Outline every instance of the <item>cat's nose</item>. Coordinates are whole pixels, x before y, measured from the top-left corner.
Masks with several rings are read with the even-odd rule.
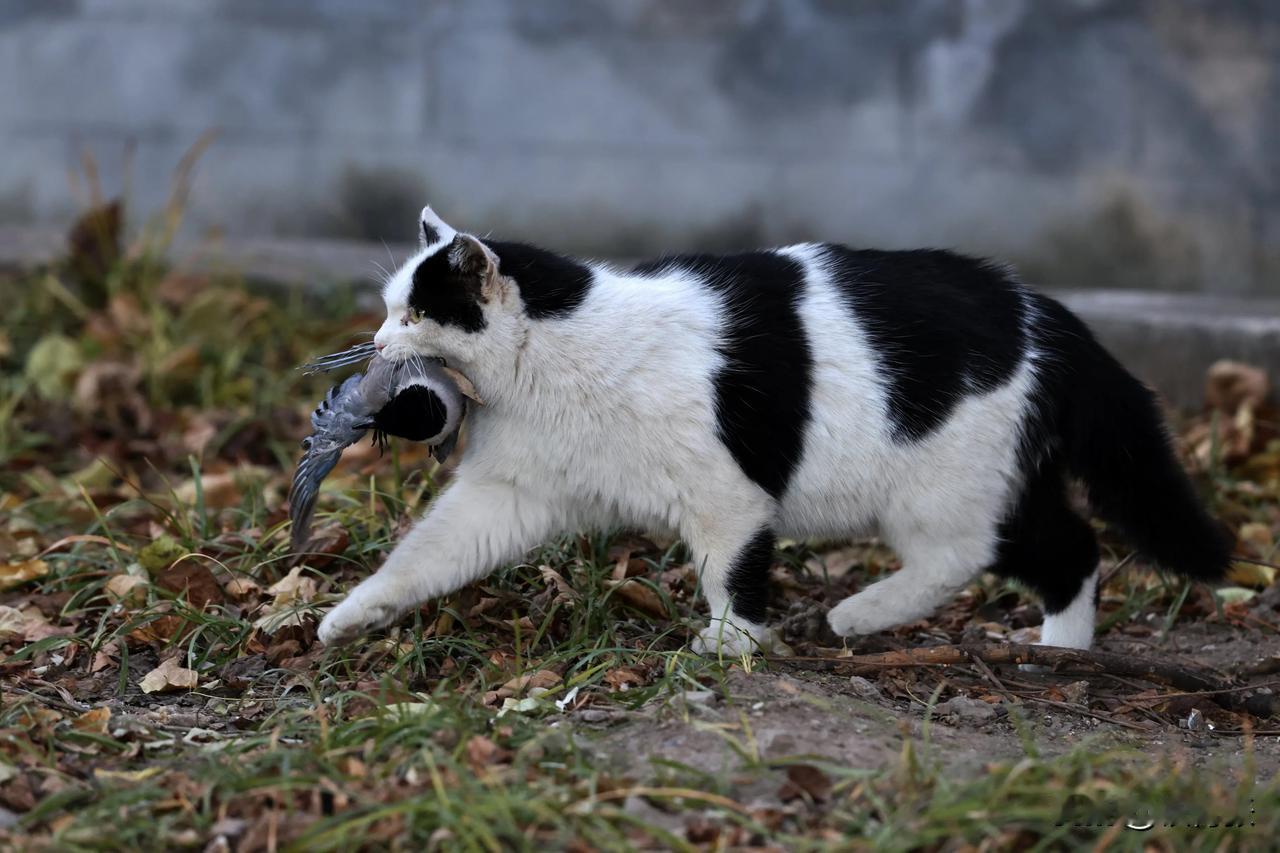
[[[375,350],[379,352],[383,351],[386,345],[381,343],[375,343]]]

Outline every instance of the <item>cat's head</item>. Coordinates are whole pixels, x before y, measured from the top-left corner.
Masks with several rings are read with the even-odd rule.
[[[388,314],[373,340],[384,356],[397,362],[413,354],[442,357],[452,364],[482,368],[515,352],[524,336],[525,320],[517,288],[511,279],[500,275],[497,256],[475,236],[454,230],[426,206],[420,215],[420,250],[393,274],[382,291]]]

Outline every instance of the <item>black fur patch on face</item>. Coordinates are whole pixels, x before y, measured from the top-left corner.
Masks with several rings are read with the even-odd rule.
[[[426,386],[411,385],[401,391],[374,415],[374,426],[378,431],[413,441],[424,441],[439,434],[445,426],[447,414],[446,405],[435,392]]]
[[[804,268],[796,261],[771,252],[753,252],[722,257],[703,255],[678,257],[636,267],[637,274],[652,274],[675,268],[695,273],[711,289],[722,295],[727,316],[725,335],[718,348],[727,361],[715,378],[716,408],[719,436],[744,472],[773,497],[780,498],[802,456],[805,432],[809,419],[813,360],[797,307],[803,291]]]
[[[762,527],[749,541],[738,555],[728,575],[727,586],[731,598],[733,615],[754,624],[763,624],[766,620],[769,595],[769,573],[775,546],[775,536],[771,530]]]
[[[576,261],[533,246],[520,243],[485,240],[485,244],[499,259],[499,273],[515,280],[528,316],[534,320],[561,317],[573,312],[583,301],[592,284],[593,275],[590,269]]]
[[[442,325],[451,325],[472,333],[481,331],[487,326],[481,307],[481,276],[473,273],[462,273],[452,267],[449,260],[450,246],[446,245],[421,262],[413,274],[413,284],[408,298],[409,308]]]
[[[421,232],[422,240],[424,245],[429,245],[437,242],[440,238],[438,230],[424,220],[421,224]]]
[[[942,250],[890,251],[854,250],[832,244],[825,251],[835,282],[878,356],[885,380],[895,435],[904,442],[918,441],[943,424],[958,402],[968,394],[991,391],[1011,378],[1026,350],[1021,291],[1010,276],[986,262]]]

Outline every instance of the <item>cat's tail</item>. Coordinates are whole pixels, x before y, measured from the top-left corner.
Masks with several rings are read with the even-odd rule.
[[[1040,306],[1046,332],[1043,342],[1046,357],[1041,376],[1041,410],[1056,423],[1043,426],[1055,427],[1069,471],[1084,482],[1093,511],[1142,552],[1164,568],[1199,581],[1221,580],[1229,565],[1235,541],[1224,525],[1209,515],[1175,453],[1156,395],[1127,371],[1093,336],[1084,323],[1055,301],[1044,299]]]

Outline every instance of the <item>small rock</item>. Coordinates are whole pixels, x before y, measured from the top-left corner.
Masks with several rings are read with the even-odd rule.
[[[1079,705],[1086,705],[1087,701],[1088,681],[1081,680],[1064,686],[1060,690],[1065,700],[1069,703]]]
[[[962,696],[957,696],[935,707],[935,716],[942,717],[953,717],[959,720],[974,722],[984,722],[995,718],[998,714],[997,709],[986,702]]]
[[[860,676],[850,676],[850,682],[851,692],[860,698],[868,700],[881,698],[881,693],[877,686],[869,680]]]
[[[685,703],[704,706],[712,704],[716,701],[717,697],[715,692],[710,690],[687,690],[680,694]]]

